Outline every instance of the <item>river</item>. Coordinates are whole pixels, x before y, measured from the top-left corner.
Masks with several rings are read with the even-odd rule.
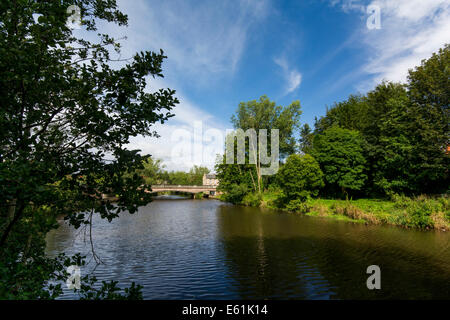
[[[144,299],[450,299],[450,233],[417,231],[385,226],[369,226],[324,218],[310,217],[257,208],[235,206],[214,200],[195,200],[170,198],[154,201],[134,215],[124,214],[110,223],[94,216],[93,223],[93,239],[96,253],[104,263],[97,266],[93,271],[94,263],[82,268],[82,274],[93,272],[99,280],[118,280],[120,286],[128,285],[133,281],[143,285]],[[92,258],[88,237],[80,230],[75,230],[60,220],[61,227],[51,232],[47,239],[47,251],[49,255],[65,252],[71,254],[80,252]],[[366,270],[369,265],[379,265],[381,272],[381,290],[368,290],[366,283],[368,276]],[[66,289],[62,299],[76,298],[71,291]]]

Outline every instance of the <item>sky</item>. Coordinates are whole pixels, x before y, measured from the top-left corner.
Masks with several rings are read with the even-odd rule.
[[[174,110],[175,116],[163,125],[156,125],[160,138],[138,136],[132,139],[128,147],[163,160],[168,170],[187,170],[194,164],[213,168],[217,153],[223,152],[223,139],[226,129],[232,129],[230,119],[240,102],[258,99],[265,94],[279,105],[286,106],[296,100],[300,100],[302,111],[301,122],[313,126],[315,117],[324,116],[327,107],[356,93],[366,93],[383,80],[405,82],[408,71],[450,41],[450,0],[295,0],[291,1],[269,0],[118,0],[119,9],[129,16],[129,26],[125,28],[101,23],[99,31],[118,37],[127,37],[122,43],[122,57],[130,57],[138,51],[163,49],[168,58],[163,63],[164,78],[148,79],[148,92],[163,88],[175,89],[180,103]]]

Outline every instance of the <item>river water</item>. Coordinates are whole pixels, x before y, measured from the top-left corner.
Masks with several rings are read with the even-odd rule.
[[[124,214],[110,223],[99,218],[93,219],[93,240],[96,252],[103,262],[94,269],[94,262],[81,269],[82,274],[93,272],[99,280],[118,280],[120,286],[127,286],[133,281],[144,286],[143,293],[145,299],[450,299],[450,233],[417,231],[385,226],[369,226],[341,221],[283,213],[272,210],[235,206],[212,200],[174,199],[170,197],[154,201],[134,215]],[[61,221],[61,227],[49,233],[47,251],[51,255],[63,252],[70,254],[80,252],[92,258],[89,240],[82,230],[76,230]],[[381,270],[381,290],[367,290],[366,280],[370,276],[366,272],[369,265],[378,265]],[[64,298],[76,298],[71,291],[65,290]]]

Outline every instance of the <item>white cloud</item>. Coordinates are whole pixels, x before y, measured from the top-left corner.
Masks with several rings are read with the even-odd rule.
[[[426,59],[443,47],[446,43],[450,43],[450,0],[379,0],[375,1],[343,0],[334,0],[331,4],[339,6],[343,11],[353,10],[365,12],[365,10],[359,9],[373,3],[381,8],[381,30],[368,30],[363,22],[361,26],[362,41],[366,45],[368,56],[367,62],[362,71],[372,76],[370,83],[363,84],[364,89],[369,89],[382,80],[398,81],[403,82],[407,79],[408,70],[420,64],[421,60]]]
[[[365,7],[361,0],[330,0],[331,5],[334,6],[338,6],[345,12],[356,11],[360,11],[364,12],[365,11]]]
[[[268,5],[266,1],[248,0],[212,1],[163,1],[123,0],[119,2],[119,8],[129,15],[129,26],[125,32],[129,35],[134,47],[158,50],[162,48],[168,57],[169,71],[190,81],[208,85],[213,80],[217,80],[234,73],[243,53],[250,29],[258,22],[267,15]]]
[[[289,68],[288,64],[285,58],[275,58],[274,61],[277,65],[281,67],[283,71],[283,75],[285,79],[286,83],[285,94],[288,94],[296,90],[300,85],[302,80],[302,76],[300,72],[298,70]]]
[[[168,170],[188,170],[194,165],[206,166],[211,170],[213,170],[217,154],[223,153],[224,141],[224,137],[226,128],[224,124],[216,119],[213,115],[203,111],[186,99],[181,99],[179,104],[174,110],[175,116],[162,125],[158,124],[153,127],[160,136],[159,138],[138,136],[130,140],[129,149],[138,149],[142,150],[142,154],[151,154],[153,158],[162,159]]]

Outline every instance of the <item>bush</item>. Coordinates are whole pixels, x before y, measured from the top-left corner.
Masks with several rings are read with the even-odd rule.
[[[262,195],[258,193],[250,193],[246,195],[245,195],[242,201],[242,204],[247,206],[258,207],[260,206],[262,199]]]
[[[411,201],[409,206],[406,208],[407,216],[406,221],[406,225],[412,227],[424,228],[431,227],[435,227],[431,216],[433,212],[433,209],[429,202],[425,201]]]
[[[244,184],[240,185],[236,184],[232,184],[229,189],[227,193],[225,193],[223,197],[225,201],[229,202],[233,204],[238,204],[242,203],[243,199],[248,192],[248,186]]]
[[[320,188],[324,186],[323,175],[318,163],[311,155],[306,155],[302,156],[295,154],[289,156],[286,162],[279,171],[278,176],[279,185],[285,196],[286,203],[288,203],[292,200],[299,200],[304,202],[309,196],[317,196]]]
[[[302,201],[299,199],[294,199],[296,200],[292,200],[286,205],[286,209],[291,212],[306,213],[308,213],[309,212],[311,208],[307,203],[306,201]]]
[[[202,192],[194,194],[194,199],[203,199],[204,195],[204,194],[205,193]]]
[[[401,219],[400,224],[408,227],[425,228],[448,229],[448,223],[450,220],[450,202],[448,197],[441,197],[437,199],[433,199],[426,196],[420,196],[413,199],[404,196],[394,195],[393,198],[396,207],[404,210],[403,215],[399,218]]]
[[[445,213],[444,217],[449,223],[450,221],[450,198],[447,196],[443,196],[437,199],[442,206],[444,214]]]

